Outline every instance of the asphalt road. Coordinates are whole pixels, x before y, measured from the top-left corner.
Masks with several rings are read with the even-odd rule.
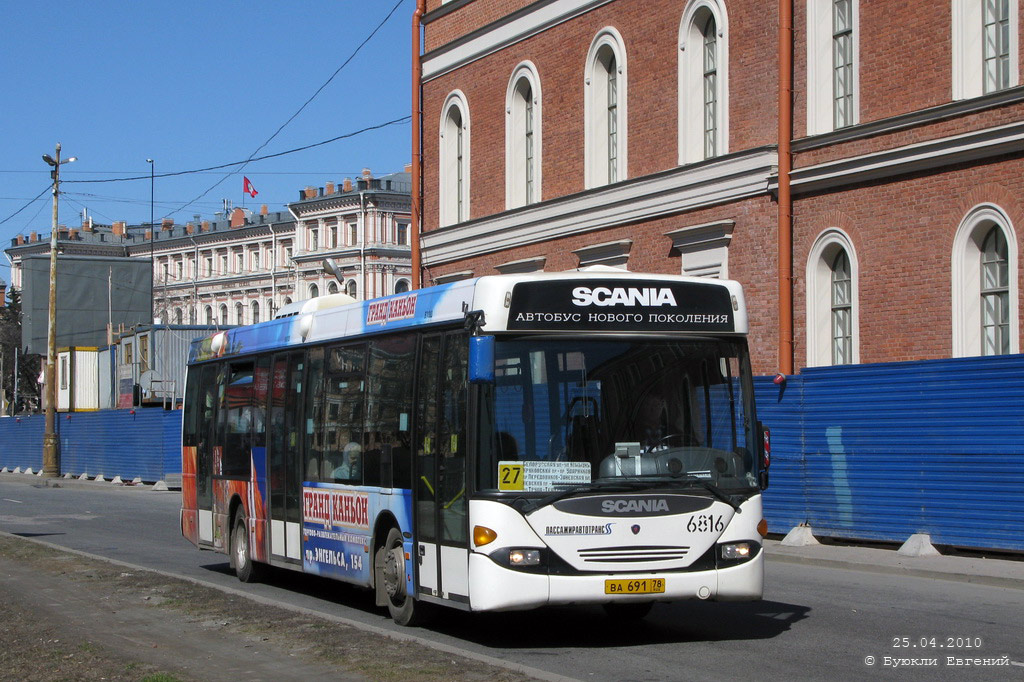
[[[1024,679],[1024,590],[850,569],[789,563],[769,556],[765,600],[753,603],[691,603],[658,605],[646,620],[636,625],[613,622],[598,608],[565,608],[506,614],[466,614],[453,611],[415,634],[432,641],[576,679],[596,681],[714,679],[771,680],[893,677],[934,680],[989,679]],[[401,630],[373,605],[371,594],[341,584],[283,571],[273,573],[270,584],[242,585],[229,570],[226,555],[198,551],[180,536],[178,523],[179,493],[125,488],[47,488],[0,480],[0,530],[230,588],[390,630]],[[1008,665],[980,666],[973,659],[1001,659],[1005,654]]]

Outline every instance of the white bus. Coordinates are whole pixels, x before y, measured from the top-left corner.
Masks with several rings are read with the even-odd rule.
[[[331,308],[309,306],[310,311],[197,339],[191,350],[183,424],[183,535],[199,547],[227,553],[240,579],[255,580],[269,564],[371,587],[397,623],[410,624],[432,603],[475,612],[525,609],[556,604],[600,604],[616,618],[644,617],[654,602],[691,599],[750,600],[762,598],[764,533],[761,491],[767,484],[766,433],[756,421],[743,292],[736,282],[594,270],[489,276]]]

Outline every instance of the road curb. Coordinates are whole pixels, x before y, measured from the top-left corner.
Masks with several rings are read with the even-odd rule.
[[[314,609],[289,604],[266,597],[249,593],[243,590],[208,582],[200,579],[142,566],[58,545],[34,538],[30,538],[0,530],[0,536],[30,542],[50,549],[83,557],[139,572],[146,572],[212,589],[262,604],[352,627],[359,630],[401,641],[412,642],[444,653],[458,656],[515,672],[548,682],[580,682],[579,678],[573,678],[546,671],[427,639],[411,633],[397,632],[355,620],[318,611]]]

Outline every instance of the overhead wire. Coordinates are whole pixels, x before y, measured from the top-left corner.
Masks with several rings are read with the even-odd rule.
[[[228,178],[242,171],[249,163],[253,161],[258,153],[265,147],[318,96],[351,61],[361,50],[377,33],[405,0],[398,0],[387,15],[353,51],[349,56],[321,86],[304,102],[294,114],[290,117],[237,168],[227,173],[191,201],[181,206],[164,217],[183,210],[204,197]],[[363,130],[376,129],[384,125],[369,128]],[[342,139],[347,136],[341,136],[335,140]],[[412,119],[411,116],[402,118]],[[272,154],[266,158],[272,158]],[[389,123],[394,124],[397,120]]]
[[[410,121],[412,116],[405,116],[334,137],[329,139],[276,153],[259,156],[255,156],[274,139],[323,91],[377,33],[394,14],[405,0],[398,0],[385,17],[379,23],[320,87],[245,160],[188,170],[145,175],[103,179],[63,180],[64,184],[84,184],[132,181],[177,176],[207,172],[239,166],[225,175],[203,192],[188,202],[171,211],[168,215],[181,211],[196,203],[230,176],[239,173],[249,163],[293,154],[394,125]],[[5,224],[23,211],[45,194],[51,188],[47,186],[39,194],[6,218],[0,221],[0,225]]]

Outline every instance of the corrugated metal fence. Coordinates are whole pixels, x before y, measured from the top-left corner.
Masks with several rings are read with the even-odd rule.
[[[79,475],[86,472],[91,478],[101,473],[108,479],[118,475],[127,481],[139,476],[145,482],[166,481],[170,486],[180,482],[181,468],[181,412],[154,408],[129,410],[110,410],[57,415],[56,426],[60,444],[61,472]],[[0,467],[40,470],[42,466],[42,441],[45,428],[45,417],[40,415],[0,419]]]
[[[770,531],[783,533],[806,521],[817,536],[902,542],[915,532],[930,533],[933,543],[964,547],[1024,550],[1024,355],[806,369],[780,389],[767,378],[757,380],[759,418],[771,429],[773,444],[772,482],[764,498]]]

